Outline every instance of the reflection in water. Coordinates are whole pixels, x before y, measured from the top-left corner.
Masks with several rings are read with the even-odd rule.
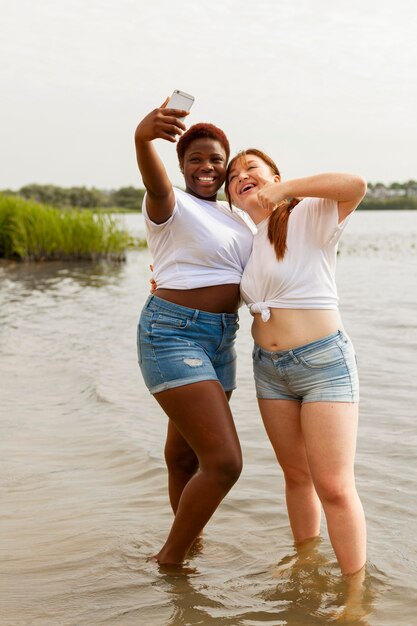
[[[277,566],[273,574],[278,581],[275,589],[262,596],[267,600],[279,598],[288,601],[288,606],[280,613],[280,618],[288,620],[288,624],[323,624],[323,619],[333,621],[355,624],[355,626],[369,626],[366,616],[372,612],[372,597],[370,576],[363,570],[349,577],[344,577],[340,575],[338,567],[329,561],[319,549],[321,543],[321,539],[314,539],[294,548],[294,554],[284,557]]]
[[[166,622],[166,626],[187,626],[191,625],[214,626],[261,626],[265,624],[296,626],[318,626],[329,623],[341,623],[353,626],[371,626],[367,618],[372,612],[377,584],[376,577],[371,575],[370,570],[376,570],[371,567],[355,576],[347,578],[341,576],[336,564],[330,562],[320,550],[321,540],[315,540],[296,548],[294,552],[280,560],[279,564],[268,571],[260,571],[250,574],[243,572],[241,576],[228,581],[227,588],[219,586],[218,581],[208,578],[205,572],[190,566],[156,566],[159,572],[152,586],[162,592],[172,608],[171,616]]]
[[[169,596],[172,613],[165,626],[187,626],[190,624],[203,624],[207,626],[218,625],[219,623],[217,617],[210,616],[210,610],[221,609],[221,603],[217,602],[201,591],[202,582],[197,571],[192,572],[185,567],[179,568],[177,572],[168,572],[161,569],[159,573],[159,579],[153,584],[162,590]],[[233,617],[231,620],[223,617],[220,623],[225,626],[228,625],[233,626],[236,622]]]
[[[22,263],[12,262],[0,265],[0,282],[5,281],[14,283],[23,291],[29,294],[35,290],[45,291],[55,289],[65,281],[73,281],[81,287],[100,287],[110,284],[120,277],[124,270],[124,264],[104,261],[67,263],[55,261],[44,263]]]

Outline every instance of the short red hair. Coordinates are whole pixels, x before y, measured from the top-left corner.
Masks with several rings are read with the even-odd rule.
[[[177,143],[177,153],[180,165],[182,168],[185,153],[190,144],[197,139],[204,138],[209,138],[219,142],[225,150],[226,156],[226,162],[228,161],[230,154],[230,149],[229,142],[225,134],[221,129],[210,123],[198,123],[191,126],[179,139]]]

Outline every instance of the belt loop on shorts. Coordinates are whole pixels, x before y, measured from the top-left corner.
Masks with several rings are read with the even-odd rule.
[[[193,322],[191,323],[195,323],[197,320],[200,312],[199,310],[195,310],[191,321]]]
[[[299,364],[300,362],[296,355],[294,353],[292,349],[291,351],[290,349],[289,354],[293,360],[295,364]]]

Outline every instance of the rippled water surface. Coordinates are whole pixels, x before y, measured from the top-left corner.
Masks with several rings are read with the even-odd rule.
[[[417,576],[415,534],[416,502],[417,312],[417,212],[360,212],[354,216],[340,246],[338,278],[343,318],[357,351],[361,377],[361,415],[357,459],[357,482],[368,519],[369,559],[362,600],[346,618],[347,589],[338,571],[324,526],[321,542],[296,555],[286,517],[282,478],[260,422],[252,384],[250,318],[242,308],[238,345],[238,387],[231,401],[242,444],[245,466],[241,479],[221,505],[183,571],[164,572],[147,559],[162,544],[171,521],[162,451],[167,420],[142,383],[136,360],[135,341],[137,315],[148,293],[148,251],[130,253],[124,265],[1,265],[0,272],[0,622],[1,626],[122,625],[311,626],[330,623],[345,616],[345,623],[367,626],[411,626],[416,624]],[[140,216],[127,217],[128,228],[137,235],[143,229]]]

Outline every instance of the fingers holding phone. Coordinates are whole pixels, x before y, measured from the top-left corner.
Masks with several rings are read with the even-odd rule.
[[[176,113],[176,114],[180,113],[180,120],[184,121],[185,117],[189,112],[194,102],[194,97],[191,95],[186,93],[179,90],[175,90],[171,96],[166,103],[166,109]]]
[[[152,111],[142,119],[136,129],[135,136],[136,141],[141,142],[149,142],[159,138],[167,140],[175,143],[177,135],[181,135],[186,128],[184,124],[181,120],[182,116],[187,113],[181,110],[176,112],[170,109],[160,107]]]
[[[155,109],[144,118],[139,124],[136,130],[135,137],[137,141],[150,141],[159,138],[175,143],[177,135],[181,135],[186,129],[184,121],[194,101],[193,97],[178,90],[175,90],[170,98],[165,100],[161,107]]]

